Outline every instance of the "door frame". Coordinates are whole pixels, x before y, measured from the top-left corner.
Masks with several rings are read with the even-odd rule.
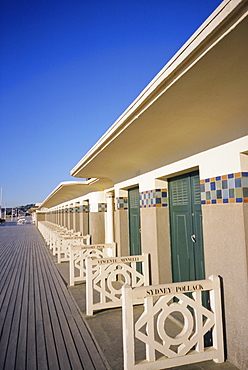
[[[141,254],[141,233],[140,224],[141,226],[140,217],[140,202],[139,187],[138,185],[128,189],[128,220],[129,240],[129,251],[130,255],[137,255]],[[132,207],[131,202],[131,192],[139,192],[138,193],[138,204],[135,208],[137,212],[135,212],[138,217],[136,225],[132,222],[132,216],[131,211]],[[137,244],[133,246],[135,247],[132,247],[132,243],[133,241],[138,243]],[[135,226],[135,230],[131,228]]]
[[[170,240],[172,279],[172,281],[181,281],[205,279],[205,264],[203,239],[202,220],[202,211],[200,193],[200,182],[199,171],[194,170],[175,176],[168,178],[169,212],[170,232]],[[176,212],[172,208],[172,183],[185,178],[187,182],[187,188],[188,204],[186,207],[177,208],[182,212],[182,218],[179,213],[176,217]],[[180,239],[176,239],[175,234],[176,223],[179,222],[179,216],[181,219],[188,217],[187,221],[183,220],[185,227],[185,233]],[[174,244],[182,241],[186,242],[184,250],[179,244]],[[198,221],[197,239],[194,240],[197,226],[195,225]],[[180,273],[185,276],[188,273],[189,278],[185,280],[185,278],[181,277]],[[185,271],[182,270],[181,266],[185,267]],[[194,181],[199,178],[199,183]],[[184,208],[186,210],[184,216],[183,214]],[[200,262],[201,268],[197,267]],[[191,273],[193,264],[193,274]],[[186,227],[190,228],[187,231]],[[198,258],[199,262],[195,260]]]

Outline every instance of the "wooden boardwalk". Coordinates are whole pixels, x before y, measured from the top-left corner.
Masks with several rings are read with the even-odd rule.
[[[35,226],[31,224],[19,225],[13,222],[0,227],[0,369],[10,370],[15,369],[19,370],[23,369],[40,370],[50,369],[57,370],[104,369],[108,368],[101,356],[62,279],[52,261],[41,236]]]

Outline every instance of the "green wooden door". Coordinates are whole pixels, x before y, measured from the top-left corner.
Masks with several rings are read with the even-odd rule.
[[[204,258],[202,228],[202,215],[201,208],[200,185],[199,176],[197,172],[194,172],[189,174],[177,177],[169,180],[169,195],[170,217],[172,266],[173,280],[175,282],[196,280],[205,278]]]
[[[129,233],[130,251],[130,255],[140,255],[141,253],[141,248],[140,227],[140,206],[139,191],[139,187],[135,188],[129,189],[128,194],[128,199],[129,221]]]

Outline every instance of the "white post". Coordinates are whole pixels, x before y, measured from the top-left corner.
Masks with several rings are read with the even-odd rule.
[[[69,265],[70,281],[70,286],[74,286],[74,250],[72,245],[70,245],[70,258]]]
[[[89,257],[87,257],[85,262],[86,266],[86,315],[93,315],[93,290],[92,286],[93,282],[92,271],[92,267],[91,258]]]
[[[113,243],[114,241],[114,191],[112,191],[107,193],[107,206],[106,225],[106,234],[105,243]]]
[[[223,334],[222,313],[221,301],[220,282],[220,278],[217,276],[210,276],[210,278],[209,279],[213,281],[214,285],[214,290],[210,290],[210,301],[211,307],[213,310],[215,314],[215,327],[214,325],[212,336],[213,334],[213,345],[217,350],[217,354],[216,358],[213,359],[215,362],[220,363],[224,362],[224,353]]]
[[[124,370],[134,369],[135,363],[135,349],[134,345],[133,320],[133,308],[131,294],[132,288],[128,285],[124,285],[122,288],[122,294],[123,300],[122,311],[123,333],[123,347],[124,351],[123,355],[124,359]]]

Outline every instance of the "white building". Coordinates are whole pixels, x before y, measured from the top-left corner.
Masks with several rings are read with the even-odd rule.
[[[38,220],[46,219],[75,230],[91,234],[93,243],[116,241],[119,255],[151,253],[152,284],[201,279],[214,274],[222,277],[223,286],[225,337],[228,359],[241,369],[248,369],[248,280],[248,118],[248,2],[244,0],[225,0],[166,65],[137,98],[72,170],[70,175],[90,180],[61,183],[42,203]]]

